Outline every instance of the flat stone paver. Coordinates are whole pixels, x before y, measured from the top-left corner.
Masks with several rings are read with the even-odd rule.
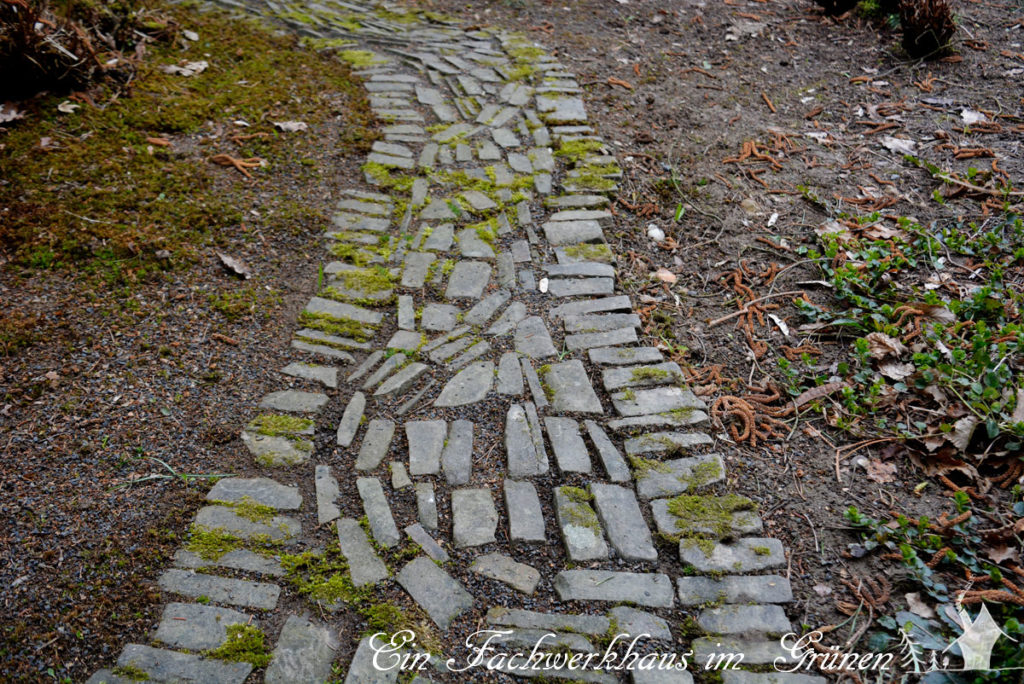
[[[490,279],[492,270],[489,264],[479,261],[460,261],[455,266],[449,277],[445,297],[449,299],[469,298],[476,299],[480,298]]]
[[[303,684],[309,682],[324,682],[330,677],[335,653],[340,644],[332,629],[325,625],[319,625],[298,616],[291,615],[284,624],[272,654],[272,658],[266,672],[264,681],[268,684]]]
[[[446,630],[453,619],[472,608],[474,602],[472,597],[462,585],[438,567],[432,560],[420,557],[410,562],[397,575],[398,582],[442,630]]]
[[[543,474],[549,469],[546,454],[539,451],[525,408],[519,404],[512,404],[507,412],[505,426],[505,445],[508,467],[508,472],[511,477],[517,479]]]
[[[511,558],[502,554],[492,553],[477,558],[470,567],[470,570],[485,577],[502,582],[527,595],[532,595],[541,578],[540,573],[534,568],[528,565],[516,562]]]
[[[697,619],[698,625],[708,632],[715,634],[739,634],[764,633],[782,635],[792,631],[792,626],[783,609],[777,605],[727,605],[702,611]]]
[[[557,417],[547,417],[544,421],[549,440],[560,472],[590,473],[592,469],[586,445],[579,431],[578,423],[574,419]]]
[[[638,502],[632,488],[593,482],[591,489],[594,505],[612,546],[620,557],[629,560],[656,561],[658,557],[650,530],[645,521]]]
[[[414,476],[434,474],[440,472],[440,464],[441,454],[447,435],[447,424],[442,420],[432,420],[430,421],[410,421],[405,423],[405,430],[407,438],[409,451],[409,473]]]
[[[215,559],[206,559],[193,552],[184,549],[180,549],[174,553],[174,565],[178,567],[196,570],[207,568],[226,568],[250,573],[267,575],[276,577],[283,576],[285,572],[279,561],[264,556],[245,549],[235,549],[227,552]]]
[[[724,465],[720,456],[715,454],[692,457],[687,457],[663,461],[638,457],[631,459],[638,496],[644,499],[649,499],[676,495],[685,492],[691,492],[724,479]]]
[[[609,611],[609,615],[614,619],[618,632],[633,637],[645,634],[649,635],[649,638],[671,641],[672,635],[668,622],[654,614],[639,610],[626,606],[618,606]]]
[[[674,593],[670,578],[663,574],[649,574],[600,570],[566,570],[558,573],[554,583],[554,588],[562,600],[597,601],[624,603],[657,608],[668,608],[674,604]]]
[[[588,420],[583,422],[590,438],[596,449],[598,455],[610,481],[618,483],[628,482],[632,479],[628,466],[622,455],[603,429],[594,420]]]
[[[551,406],[553,411],[558,412],[592,413],[597,414],[603,413],[603,408],[581,362],[577,358],[565,362],[550,364],[542,375],[542,381],[551,394]]]
[[[424,528],[420,523],[416,523],[405,528],[406,534],[417,544],[422,548],[424,552],[434,560],[440,562],[447,562],[451,559],[448,554]]]
[[[786,556],[780,541],[770,538],[742,538],[732,543],[716,542],[708,552],[690,540],[682,539],[679,548],[681,562],[692,566],[701,572],[751,572],[786,566]]]
[[[356,482],[359,493],[374,539],[381,545],[387,548],[395,547],[401,539],[390,508],[379,480],[375,478],[359,477]]]
[[[533,484],[527,481],[522,482],[506,479],[503,483],[504,496],[509,519],[509,535],[511,540],[529,543],[542,543],[546,540],[544,519],[539,497]]]
[[[230,534],[245,539],[265,537],[277,541],[285,541],[292,540],[301,533],[301,525],[298,520],[285,516],[269,516],[264,519],[252,520],[237,514],[233,508],[217,505],[201,507],[196,516],[195,525],[209,530],[221,529]]]
[[[271,610],[276,606],[280,588],[275,584],[221,577],[194,572],[187,570],[171,569],[164,572],[158,579],[158,585],[164,591],[194,598],[204,596],[214,602],[266,610]]]
[[[155,648],[139,644],[129,644],[123,650],[117,661],[117,667],[147,672],[149,681],[162,682],[202,682],[212,684],[242,684],[252,670],[252,665],[244,662],[227,662],[214,659],[205,659],[200,656]]]
[[[549,332],[542,318],[538,316],[532,316],[524,319],[517,324],[514,340],[516,352],[533,359],[541,359],[556,355],[557,351],[554,346]]]
[[[609,552],[598,517],[590,504],[590,495],[584,490],[572,487],[557,487],[554,491],[554,502],[555,514],[559,524],[566,551],[570,559],[575,562],[606,559]]]
[[[678,597],[682,605],[700,605],[722,603],[732,604],[767,603],[787,603],[793,601],[793,594],[790,582],[787,578],[775,575],[727,575],[719,579],[699,576],[677,578]]]
[[[378,662],[375,666],[375,656],[380,648],[387,644],[378,637],[375,641],[372,636],[367,636],[360,641],[347,672],[344,684],[396,684],[399,676],[402,672],[398,667],[389,668],[379,662],[383,658],[378,658]]]
[[[328,401],[328,397],[323,394],[292,390],[273,392],[265,396],[259,404],[260,408],[290,412],[311,413],[319,412]]]
[[[252,621],[252,616],[231,609],[192,603],[174,603],[168,604],[165,608],[154,638],[165,645],[175,648],[196,651],[214,649],[224,643],[227,637],[227,626],[235,624],[258,626],[258,622]]]
[[[337,530],[341,552],[347,561],[352,582],[357,587],[373,584],[387,578],[389,574],[387,568],[375,552],[359,522],[350,518],[341,518],[337,524]]]
[[[291,363],[283,368],[281,372],[291,376],[318,382],[329,388],[334,389],[338,387],[338,368],[304,363]]]
[[[355,466],[358,471],[369,471],[377,468],[387,455],[396,427],[393,421],[386,419],[373,419],[369,423],[365,432]]]
[[[433,404],[438,407],[455,407],[478,402],[483,400],[491,390],[494,380],[494,363],[490,361],[482,361],[471,364],[459,372],[447,383]]]
[[[298,487],[283,485],[269,478],[226,478],[218,480],[205,496],[208,501],[219,501],[240,502],[247,497],[258,504],[282,510],[292,510],[300,508],[302,501],[302,497]]]
[[[474,424],[467,420],[455,420],[449,427],[447,440],[442,451],[441,458],[442,469],[448,485],[460,485],[465,484],[470,481],[472,467],[474,436]]]
[[[351,445],[360,424],[365,411],[366,401],[365,395],[361,392],[355,392],[344,410],[342,417],[337,430],[336,441],[339,446],[347,447]]]
[[[457,489],[451,492],[453,528],[453,539],[456,547],[461,548],[484,545],[495,541],[495,533],[498,521],[498,516],[491,493],[488,489]]]
[[[338,483],[331,473],[330,467],[325,465],[316,465],[314,479],[317,504],[318,524],[323,525],[341,516],[340,510],[335,503],[339,495]]]

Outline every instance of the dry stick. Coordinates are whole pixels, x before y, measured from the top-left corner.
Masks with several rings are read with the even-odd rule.
[[[760,302],[777,297],[804,294],[803,290],[791,291],[767,295],[753,300],[745,304],[743,308],[737,311],[710,322],[708,327],[713,327],[731,319],[748,313],[750,307]]]

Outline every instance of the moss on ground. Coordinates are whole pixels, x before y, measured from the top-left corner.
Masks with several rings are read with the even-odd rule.
[[[220,528],[210,529],[193,524],[190,529],[189,539],[185,546],[186,550],[196,554],[205,560],[216,561],[229,552],[242,547],[242,540]]]
[[[365,342],[372,338],[376,331],[375,326],[346,318],[339,318],[323,313],[315,313],[304,311],[299,314],[299,323],[304,327],[344,338],[348,338],[361,342]],[[319,344],[329,344],[323,341],[314,341]]]
[[[681,495],[667,501],[667,509],[676,519],[676,527],[685,534],[697,528],[710,531],[710,535],[720,539],[731,535],[733,514],[737,512],[756,508],[756,504],[748,498],[733,494],[722,496]]]
[[[593,244],[589,243],[582,243],[580,244],[567,246],[562,249],[568,257],[591,261],[611,262],[613,258],[613,254],[609,246],[604,243]]]
[[[280,414],[262,414],[249,423],[249,427],[259,434],[267,436],[295,436],[307,431],[314,426],[314,421],[310,419]]]
[[[226,627],[227,637],[224,643],[216,649],[205,651],[203,655],[210,658],[233,662],[247,662],[258,668],[267,666],[271,659],[271,654],[265,642],[265,636],[262,630],[252,625],[232,624]]]
[[[653,459],[649,459],[633,455],[635,456],[629,456],[629,460],[632,467],[635,479],[642,480],[650,477],[652,472],[657,472],[666,474],[672,472],[671,467],[660,461]]]

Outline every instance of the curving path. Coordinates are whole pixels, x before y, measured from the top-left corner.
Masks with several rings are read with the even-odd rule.
[[[285,574],[285,553],[309,549],[341,555],[339,585],[353,596],[400,594],[398,601],[423,610],[424,628],[450,647],[484,626],[507,629],[506,647],[529,647],[546,629],[557,633],[556,651],[602,652],[614,634],[649,634],[649,651],[682,653],[742,652],[755,671],[723,671],[724,684],[824,681],[810,676],[770,674],[768,665],[780,654],[777,635],[792,630],[782,605],[792,601],[785,551],[777,540],[763,537],[754,502],[723,493],[724,461],[714,450],[704,403],[685,387],[680,367],[638,340],[639,316],[616,284],[615,258],[604,238],[618,226],[608,202],[621,175],[614,156],[588,122],[579,82],[554,58],[513,32],[467,29],[430,14],[336,2],[291,7],[269,2],[259,6],[222,3],[284,21],[309,38],[353,42],[344,56],[356,64],[385,133],[366,159],[365,175],[337,198],[337,212],[326,229],[319,292],[300,315],[292,343],[294,362],[281,369],[282,391],[266,395],[241,437],[265,478],[220,480],[196,517],[192,540],[158,581],[169,602],[149,644],[128,644],[110,669],[97,672],[89,682],[164,681],[243,682],[253,665],[203,655],[225,643],[232,625],[275,625],[266,682],[391,682],[412,680],[411,674],[375,671],[366,637],[334,618],[338,601],[299,598]],[[690,673],[553,671],[545,677],[587,681],[692,682]],[[413,681],[510,680],[506,674],[445,672],[438,659]]]

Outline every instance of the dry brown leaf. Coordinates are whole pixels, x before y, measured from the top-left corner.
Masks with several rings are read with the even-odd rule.
[[[1024,388],[1017,389],[1016,400],[1016,405],[1011,417],[1011,422],[1024,422]]]
[[[951,324],[956,322],[957,318],[949,309],[942,305],[920,304],[915,304],[914,307],[920,310],[929,319],[945,324]]]
[[[894,481],[896,473],[896,468],[895,464],[873,460],[869,460],[866,469],[868,479],[878,483],[888,483]]]
[[[654,273],[658,280],[670,284],[675,284],[677,281],[677,276],[669,270],[663,267],[661,267]]]
[[[809,389],[800,394],[794,401],[795,408],[799,408],[805,404],[816,399],[827,396],[841,389],[846,386],[846,382],[842,381],[838,381],[829,383]]]
[[[898,382],[903,380],[911,375],[915,372],[915,366],[911,363],[887,362],[879,365],[879,372],[884,376]]]
[[[975,468],[955,456],[956,452],[952,447],[946,446],[929,455],[922,454],[912,449],[907,452],[913,463],[926,475],[931,476],[946,475],[952,472],[960,472],[972,478],[977,478],[978,474]]]
[[[976,428],[981,423],[973,414],[959,419],[955,422],[953,431],[947,435],[950,442],[961,452],[965,452]]]
[[[1007,545],[986,548],[985,553],[988,558],[994,562],[998,563],[1017,558],[1019,554],[1018,550]]]
[[[245,279],[249,279],[252,275],[251,268],[243,261],[217,251],[217,255],[220,259],[223,265],[235,274],[241,276]]]
[[[869,346],[869,354],[874,358],[880,360],[885,358],[890,355],[898,357],[905,353],[907,349],[900,341],[888,335],[878,332],[874,332],[865,336]]]
[[[936,617],[935,611],[923,601],[919,592],[906,593],[905,596],[910,612],[926,619],[930,619]]]

